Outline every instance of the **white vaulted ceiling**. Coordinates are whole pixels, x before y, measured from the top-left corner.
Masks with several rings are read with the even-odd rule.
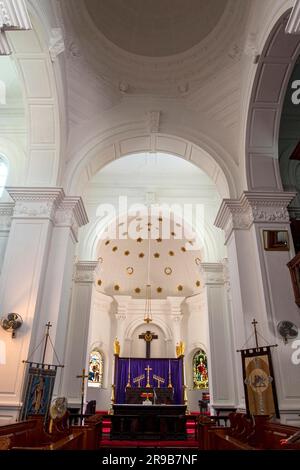
[[[85,0],[86,7],[95,25],[105,37],[121,48],[129,52],[143,56],[160,57],[181,53],[199,43],[212,31],[219,21],[227,6],[229,0],[214,0],[214,2],[207,2],[207,0],[117,0]]]

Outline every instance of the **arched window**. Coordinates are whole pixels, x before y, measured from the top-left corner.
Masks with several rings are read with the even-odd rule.
[[[103,385],[103,365],[104,367],[103,355],[100,351],[96,350],[93,350],[90,354],[89,365],[88,384],[91,385],[97,385],[98,387],[102,387]]]
[[[207,360],[207,356],[204,350],[200,349],[194,354],[193,359],[193,388],[196,389],[207,389],[208,387],[208,375]]]
[[[8,174],[8,164],[6,158],[1,155],[0,156],[0,197],[2,196],[6,183],[7,178]]]

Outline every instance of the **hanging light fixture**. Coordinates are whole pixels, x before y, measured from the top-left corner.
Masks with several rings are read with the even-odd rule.
[[[148,256],[147,277],[146,294],[145,309],[144,320],[148,325],[152,320],[151,299],[151,294],[150,273],[150,242],[151,236],[149,231],[148,233]]]
[[[152,320],[151,301],[151,286],[152,285],[148,284],[146,286],[146,298],[145,309],[144,320],[148,325]]]

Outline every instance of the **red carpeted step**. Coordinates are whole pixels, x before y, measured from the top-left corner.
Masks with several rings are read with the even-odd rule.
[[[100,447],[110,447],[108,448],[116,447],[120,448],[125,447],[147,447],[158,448],[156,447],[167,448],[198,448],[199,446],[198,442],[195,440],[170,441],[161,441],[157,440],[153,441],[149,440],[141,441],[115,440],[103,439],[100,444]]]

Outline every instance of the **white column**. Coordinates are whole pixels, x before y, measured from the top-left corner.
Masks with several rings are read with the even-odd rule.
[[[24,367],[22,360],[27,359],[31,343],[34,320],[38,318],[42,308],[41,297],[44,281],[56,209],[63,196],[62,190],[55,188],[6,188],[15,203],[10,232],[4,259],[0,283],[0,312],[5,315],[10,312],[16,312],[22,316],[24,323],[16,338],[12,339],[10,335],[0,328],[0,341],[5,342],[6,358],[6,363],[1,366],[0,391],[0,403],[1,409],[11,410],[10,420],[17,416],[20,405],[24,372]]]
[[[239,200],[224,200],[220,208],[215,224],[225,231],[228,254],[229,272],[232,289],[232,303],[235,332],[236,348],[255,346],[251,322],[254,317],[258,320],[258,331],[263,336],[259,340],[259,345],[279,343],[272,353],[275,378],[280,410],[284,420],[288,419],[285,413],[298,415],[300,410],[299,402],[300,396],[300,378],[298,367],[291,362],[293,350],[290,343],[285,345],[277,333],[276,327],[279,321],[288,319],[299,326],[299,309],[295,303],[290,276],[287,264],[293,257],[294,253],[289,224],[289,215],[286,207],[294,197],[294,193],[281,192],[245,192]],[[290,242],[290,249],[286,251],[268,251],[264,249],[263,236],[263,230],[287,230]],[[241,367],[238,373],[242,376]]]
[[[206,296],[204,288],[201,293],[191,296],[185,300],[185,315],[184,313],[185,334],[184,338],[186,342],[185,366],[187,385],[188,404],[190,411],[199,411],[199,406],[198,402],[202,397],[202,390],[193,390],[193,357],[196,351],[201,348],[206,352],[210,359],[209,349],[208,322],[208,316]],[[211,365],[209,362],[208,366],[210,369]]]
[[[11,224],[11,220],[13,213],[14,203],[0,203],[0,275],[1,273],[3,263],[8,240]]]
[[[81,261],[76,264],[76,269],[73,286],[68,329],[65,359],[65,369],[63,377],[61,393],[67,397],[69,405],[79,407],[81,400],[81,381],[75,377],[81,375],[82,369],[86,367],[87,348],[90,316],[92,292],[94,277],[94,271],[97,265],[97,261]]]
[[[132,338],[125,338],[125,330],[128,311],[129,305],[132,299],[132,296],[127,296],[115,295],[114,297],[117,303],[117,309],[115,313],[115,337],[119,339],[120,345],[120,356],[131,356],[132,352],[131,350]]]
[[[201,265],[204,282],[204,288],[206,303],[202,307],[207,310],[208,320],[209,341],[208,352],[208,368],[210,399],[211,405],[214,409],[223,408],[231,408],[237,406],[237,394],[236,385],[237,381],[235,364],[236,356],[233,339],[233,329],[231,313],[228,307],[227,290],[226,283],[224,277],[224,268],[222,263],[204,263]]]
[[[105,410],[109,408],[110,404],[113,369],[113,361],[114,353],[113,346],[114,338],[112,330],[112,319],[111,308],[114,298],[99,291],[100,288],[96,285],[93,286],[91,313],[89,327],[88,344],[86,362],[86,368],[88,371],[89,363],[89,356],[91,351],[95,349],[100,350],[103,355],[104,360],[103,379],[103,384],[101,388],[89,387],[87,381],[87,401],[92,400],[96,400],[96,406],[98,410]]]
[[[168,344],[166,349],[169,357],[176,357],[176,344],[185,339],[183,335],[182,328],[182,321],[183,317],[181,307],[183,301],[183,297],[167,297],[167,303],[169,307],[170,311],[170,316],[172,328],[172,341]]]
[[[76,243],[78,242],[78,229],[89,221],[88,220],[81,197],[64,197],[57,208],[54,219],[55,225],[52,236],[41,305],[42,306],[39,318],[35,328],[35,342],[32,341],[32,349],[35,349],[38,345],[45,332],[45,325],[49,320],[52,325],[50,332],[51,339],[53,343],[56,354],[55,355],[53,349],[49,343],[48,345],[45,362],[51,364],[59,362],[64,365],[65,359],[66,340],[69,318],[70,305],[72,286],[72,281]],[[57,395],[61,393],[61,380],[65,369],[58,369],[54,390],[54,394]],[[42,357],[43,348],[38,348],[34,357],[38,362]]]
[[[96,348],[100,350],[104,355],[105,360],[104,377],[103,383],[104,387],[111,386],[111,376],[108,372],[111,368],[111,364],[114,352],[113,349],[113,343],[114,339],[112,329],[112,324],[111,305],[114,299],[110,296],[98,291],[96,287],[94,286],[92,297],[91,315],[89,325],[88,345],[87,352],[86,364],[88,367],[89,361],[89,355],[92,350]]]

